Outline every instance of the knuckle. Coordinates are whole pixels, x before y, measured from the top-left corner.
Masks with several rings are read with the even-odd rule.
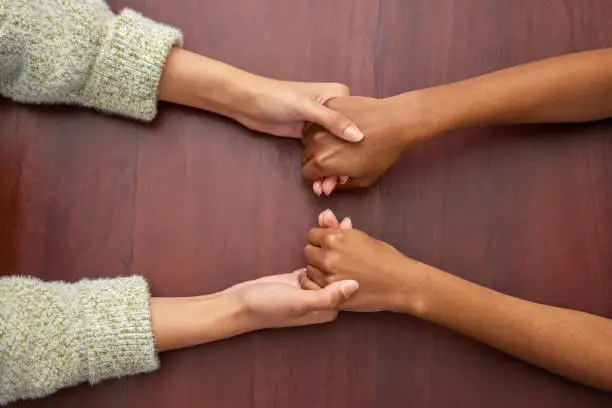
[[[324,256],[322,260],[322,264],[326,271],[333,273],[337,272],[338,268],[339,259],[338,254],[331,252],[327,252]]]
[[[330,308],[334,308],[339,303],[337,297],[332,294],[333,293],[327,292],[326,295],[326,300],[327,306],[328,304]]]
[[[312,162],[315,169],[319,171],[323,171],[325,168],[326,161],[327,161],[324,155],[315,155]]]
[[[321,131],[316,133],[311,137],[311,142],[316,145],[320,144],[320,143],[325,141],[328,137],[327,133],[325,131]]]
[[[331,232],[326,234],[322,237],[322,242],[324,246],[329,247],[334,247],[334,246],[337,242],[338,237],[336,233],[335,232]]]

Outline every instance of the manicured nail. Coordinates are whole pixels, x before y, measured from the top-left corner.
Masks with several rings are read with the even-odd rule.
[[[340,228],[343,229],[351,229],[352,227],[352,220],[349,218],[351,217],[345,217],[340,224]]]
[[[335,184],[335,181],[331,178],[329,178],[325,180],[323,184],[323,190],[326,196],[329,196],[332,192],[334,188]]]
[[[313,190],[316,195],[319,196],[322,194],[321,182],[319,181],[315,181],[313,184]]]
[[[335,216],[332,210],[331,209],[327,209],[322,213],[323,223],[322,225],[326,226],[335,219]]]
[[[354,125],[350,125],[345,129],[344,133],[344,137],[349,141],[354,142],[358,142],[362,140],[364,136],[362,132],[355,126]]]
[[[343,283],[340,287],[340,289],[342,293],[345,298],[349,298],[351,296],[358,290],[359,286],[358,282],[356,281],[349,281],[345,283]]]

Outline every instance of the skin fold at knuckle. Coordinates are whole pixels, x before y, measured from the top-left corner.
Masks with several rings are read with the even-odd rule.
[[[332,249],[336,247],[341,236],[341,231],[326,231],[326,233],[322,236],[321,241],[323,247]]]
[[[334,251],[326,251],[321,262],[324,269],[327,273],[333,274],[337,274],[339,271],[340,255]]]

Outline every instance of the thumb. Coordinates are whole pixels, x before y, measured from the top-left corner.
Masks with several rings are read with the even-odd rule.
[[[349,298],[358,290],[359,286],[358,282],[353,280],[343,280],[329,285],[322,289],[313,291],[303,291],[302,295],[304,299],[304,312],[332,310],[337,309],[343,302]]]
[[[357,126],[340,113],[314,101],[313,100],[307,113],[307,120],[322,126],[337,137],[349,142],[358,142],[362,140],[364,136]]]

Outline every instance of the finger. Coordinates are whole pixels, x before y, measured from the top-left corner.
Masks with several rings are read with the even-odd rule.
[[[327,129],[338,138],[350,142],[360,142],[364,137],[359,128],[342,114],[327,107],[322,104],[312,100],[312,105],[308,110],[306,120],[316,123]]]
[[[340,229],[351,229],[353,228],[352,224],[352,220],[348,217],[345,217],[339,225]]]
[[[309,161],[314,157],[314,151],[315,149],[312,143],[308,143],[310,144],[306,144],[303,150],[302,155],[302,163],[303,165]]]
[[[322,179],[326,176],[323,174],[323,170],[320,165],[315,164],[314,157],[302,164],[302,177],[306,180],[313,181],[317,181]]]
[[[323,194],[322,180],[317,180],[313,182],[313,191],[317,196],[321,196],[322,192]]]
[[[302,163],[302,177],[306,180],[313,181],[322,179],[329,176],[334,176],[343,175],[342,177],[346,179],[350,182],[351,173],[355,171],[355,165],[354,160],[350,159],[346,160],[332,159],[334,160],[328,160],[323,163],[317,161],[314,156],[309,160]],[[345,184],[339,184],[339,186],[343,186]]]
[[[328,177],[324,180],[331,180],[330,185],[326,186],[324,181],[323,185],[323,189],[324,193],[328,196],[331,195],[338,185],[346,184],[349,179],[349,176],[339,176],[337,177]],[[333,185],[331,184],[333,181]]]
[[[326,210],[320,213],[319,216],[319,227],[324,228],[339,228],[340,224],[336,216],[331,209],[326,209]]]
[[[307,241],[308,239],[309,244],[317,247],[321,247],[322,243],[323,236],[326,234],[326,229],[322,228],[314,228],[309,231],[309,232],[307,236]]]
[[[306,276],[319,287],[319,289],[323,288],[327,286],[326,274],[317,268],[309,264],[306,269]]]
[[[331,194],[338,183],[338,178],[335,176],[331,176],[325,178],[322,183],[322,188],[323,192],[327,197]]]
[[[307,290],[318,290],[322,288],[323,287],[319,285],[309,278],[308,274],[307,276],[306,268],[303,269],[298,272],[298,281],[301,288]]]
[[[366,177],[354,178],[350,178],[347,182],[343,184],[339,184],[336,186],[336,190],[348,190],[360,188],[366,188],[372,185],[376,182],[377,178],[376,176],[364,176]]]
[[[309,264],[320,269],[325,269],[323,266],[324,253],[325,251],[319,247],[309,244],[304,247],[304,255],[308,263]]]
[[[323,131],[327,131],[323,127],[315,123],[306,122],[302,130],[302,136],[301,140],[304,146],[310,145],[313,138],[316,133]]]
[[[345,280],[336,282],[318,291],[304,291],[300,293],[302,299],[304,310],[305,312],[330,310],[337,309],[340,305],[354,294],[358,290],[359,286],[358,282],[354,280]]]

